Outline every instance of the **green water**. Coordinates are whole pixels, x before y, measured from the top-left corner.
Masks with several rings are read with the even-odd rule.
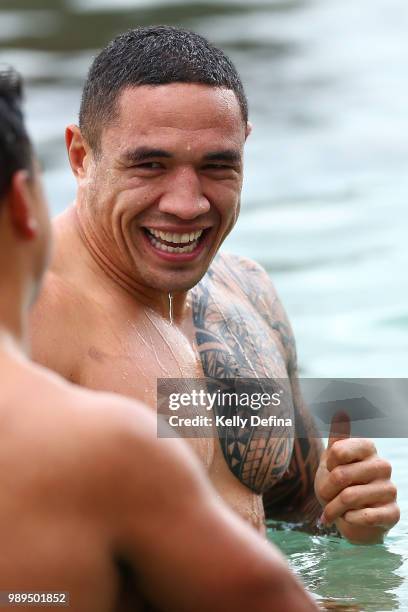
[[[323,536],[316,537],[289,530],[285,531],[270,531],[269,536],[271,541],[278,545],[288,557],[293,568],[312,592],[319,596],[318,599],[328,600],[338,604],[339,609],[350,607],[360,610],[391,610],[404,609],[396,593],[403,583],[403,579],[399,574],[402,560],[400,554],[392,551],[392,545],[369,547],[351,545],[339,538]]]
[[[76,187],[68,169],[63,138],[65,124],[76,121],[81,85],[93,53],[116,33],[139,24],[161,23],[178,24],[194,28],[225,48],[237,63],[247,88],[254,131],[247,144],[246,171],[241,218],[226,247],[258,260],[268,269],[280,293],[295,330],[302,373],[311,377],[405,377],[408,373],[407,209],[408,183],[408,114],[407,110],[408,6],[405,0],[309,0],[234,0],[194,2],[147,0],[0,0],[0,61],[11,62],[25,75],[29,84],[27,106],[29,125],[45,166],[46,186],[54,214],[66,207],[73,197]],[[408,526],[407,522],[408,490],[405,468],[408,463],[406,440],[377,440],[380,451],[394,464],[394,480],[399,485],[402,519],[382,547],[355,547],[333,538],[314,537],[290,531],[274,531],[270,537],[287,555],[292,566],[314,593],[367,611],[408,610]]]

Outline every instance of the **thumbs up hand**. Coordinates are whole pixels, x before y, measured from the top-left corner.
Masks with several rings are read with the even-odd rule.
[[[379,457],[373,442],[367,439],[350,438],[350,421],[347,413],[341,412],[333,416],[327,449],[323,452],[315,479],[315,494],[324,509],[320,521],[324,525],[335,523],[341,534],[354,543],[374,543],[381,542],[385,533],[398,522],[400,514],[396,501],[397,489],[390,480],[391,466],[389,462]]]

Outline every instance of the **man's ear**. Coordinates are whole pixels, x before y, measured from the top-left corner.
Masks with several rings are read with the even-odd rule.
[[[31,180],[28,170],[19,170],[13,174],[7,198],[10,218],[14,229],[20,238],[27,240],[31,240],[37,237],[39,227],[35,212],[34,200],[32,192]]]
[[[245,135],[245,139],[247,139],[250,134],[251,134],[253,127],[252,123],[248,121],[246,125]]]
[[[79,127],[73,124],[67,127],[65,133],[65,140],[70,164],[73,172],[76,178],[80,179],[84,177],[86,173],[86,168],[89,158],[92,154],[90,147],[83,136]]]

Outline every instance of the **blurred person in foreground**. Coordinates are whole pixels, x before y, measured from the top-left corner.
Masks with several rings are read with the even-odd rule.
[[[56,251],[31,323],[34,358],[74,382],[87,388],[114,391],[143,401],[155,410],[157,378],[241,378],[290,379],[296,426],[306,432],[306,437],[264,435],[255,428],[229,428],[228,435],[190,441],[218,492],[234,510],[262,531],[265,517],[290,520],[309,525],[334,523],[342,534],[355,543],[378,543],[399,518],[395,486],[390,482],[391,464],[377,456],[374,444],[366,439],[333,439],[325,453],[318,433],[299,393],[295,344],[287,317],[267,273],[254,262],[218,250],[238,218],[242,185],[244,144],[251,131],[247,102],[241,79],[228,57],[198,34],[166,26],[134,29],[115,38],[94,60],[84,87],[78,125],[68,126],[66,133],[69,160],[78,185],[76,202],[55,220]],[[231,407],[231,417],[240,407]]]
[[[0,415],[0,538],[1,542],[0,571],[1,608],[11,609],[6,592],[18,594],[14,601],[24,602],[30,592],[69,592],[69,608],[76,612],[142,610],[185,611],[248,610],[311,611],[317,608],[284,563],[280,554],[227,508],[216,496],[193,454],[181,440],[156,440],[156,418],[140,404],[117,396],[80,389],[27,359],[27,311],[38,293],[50,249],[50,225],[38,167],[24,124],[20,106],[21,82],[17,74],[10,69],[0,75]],[[21,609],[33,607],[19,603]]]

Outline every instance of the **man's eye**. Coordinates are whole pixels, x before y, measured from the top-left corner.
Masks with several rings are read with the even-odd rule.
[[[153,170],[162,168],[162,164],[159,162],[143,162],[145,163],[138,164],[135,166],[136,168],[147,169],[153,169]]]
[[[208,164],[204,167],[207,169],[214,170],[221,170],[225,171],[229,170],[233,170],[234,169],[230,166],[222,164]]]

